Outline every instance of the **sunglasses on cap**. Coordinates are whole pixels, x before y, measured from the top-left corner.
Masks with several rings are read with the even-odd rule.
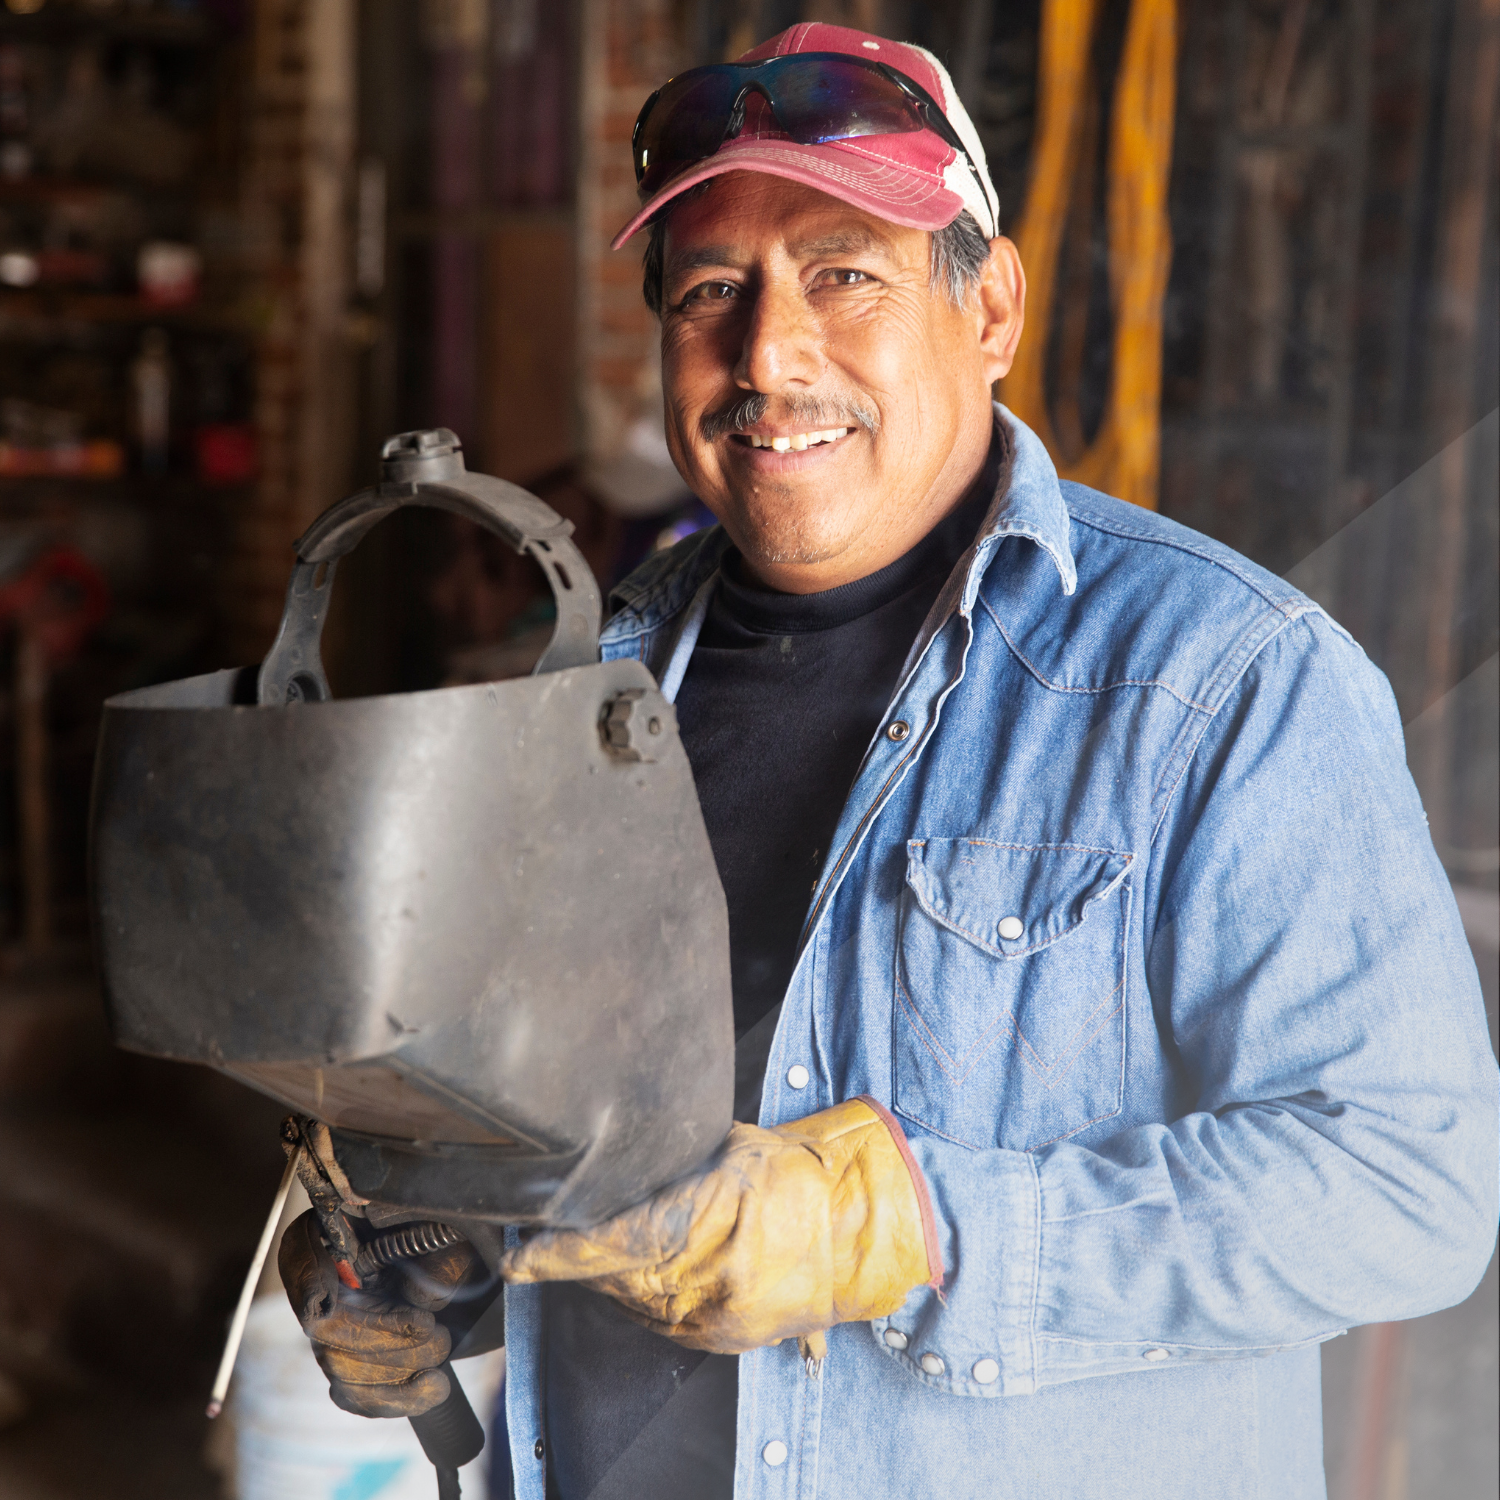
[[[834,52],[807,52],[753,62],[704,65],[673,77],[645,101],[632,133],[632,156],[640,195],[645,200],[686,169],[711,156],[743,128],[747,103],[752,93],[764,100],[779,128],[797,144],[812,145],[870,136],[931,131],[962,155],[986,199],[983,181],[969,152],[936,101],[910,77],[883,63]]]

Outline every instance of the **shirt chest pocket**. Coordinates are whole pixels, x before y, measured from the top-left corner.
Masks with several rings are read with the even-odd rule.
[[[970,839],[910,840],[896,962],[894,1022],[895,1107],[901,1114],[955,1141],[977,1148],[1034,1149],[1118,1114],[1122,1105],[1125,1025],[1125,956],[1131,855],[1116,851],[1063,845],[1022,846]]]

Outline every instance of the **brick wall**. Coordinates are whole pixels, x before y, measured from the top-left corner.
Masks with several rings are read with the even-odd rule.
[[[690,63],[677,26],[684,8],[669,0],[583,0],[580,33],[580,137],[578,190],[579,374],[585,457],[591,466],[609,465],[620,456],[630,424],[651,409],[660,395],[656,326],[640,295],[640,237],[618,253],[609,249],[609,241],[638,205],[629,153],[630,132],[639,109],[647,94],[675,71]]]
[[[660,444],[660,383],[657,327],[640,296],[641,235],[622,251],[610,251],[609,240],[638,207],[629,149],[631,129],[644,98],[674,72],[723,56],[735,56],[783,25],[792,15],[879,30],[887,18],[883,0],[805,0],[791,12],[746,0],[714,0],[693,6],[680,0],[581,0],[578,213],[579,404],[585,461],[599,493],[633,509],[641,496],[678,487]]]
[[[261,466],[252,497],[236,519],[233,546],[224,574],[225,660],[251,662],[264,655],[278,621],[291,558],[290,543],[319,512],[345,491],[354,415],[354,355],[346,334],[349,199],[354,133],[354,0],[255,0],[253,18],[242,207],[246,301],[256,325],[256,416]]]

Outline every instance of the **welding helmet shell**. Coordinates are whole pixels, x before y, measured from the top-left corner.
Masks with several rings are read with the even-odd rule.
[[[599,662],[599,591],[562,518],[517,486],[466,470],[456,437],[441,430],[401,435],[384,445],[382,482],[331,507],[299,541],[280,632],[260,669],[229,670],[123,694],[106,702],[96,767],[91,837],[92,896],[99,957],[113,1035],[126,1049],[210,1065],[328,1124],[354,1192],[380,1203],[441,1217],[542,1224],[593,1223],[700,1163],[729,1131],[733,1050],[726,907],[672,709],[641,662]],[[556,632],[530,678],[332,702],[318,649],[337,562],[379,521],[404,506],[436,506],[474,519],[541,564],[557,602]]]

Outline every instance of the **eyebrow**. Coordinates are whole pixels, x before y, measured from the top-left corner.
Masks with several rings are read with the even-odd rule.
[[[890,248],[885,238],[867,229],[862,228],[840,231],[812,240],[801,241],[788,247],[795,259],[816,259],[834,255],[867,252],[884,252]]]
[[[884,238],[868,230],[862,228],[842,231],[787,246],[791,254],[797,260],[817,259],[839,255],[889,251],[889,244]],[[711,245],[673,251],[668,255],[664,269],[664,276],[674,277],[709,268],[738,269],[745,263],[732,245]]]
[[[737,268],[742,262],[736,258],[733,247],[726,245],[716,245],[674,251],[668,255],[664,270],[666,275],[673,276],[711,267]]]

